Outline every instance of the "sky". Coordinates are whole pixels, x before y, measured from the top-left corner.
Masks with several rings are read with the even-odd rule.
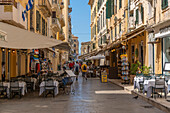
[[[72,14],[71,12],[72,22],[72,34],[79,37],[79,54],[81,51],[81,42],[91,41],[90,40],[90,6],[88,5],[88,1],[90,0],[70,0],[71,3],[70,4],[72,8]]]

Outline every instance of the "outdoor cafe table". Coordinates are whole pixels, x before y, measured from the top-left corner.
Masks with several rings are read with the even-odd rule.
[[[45,90],[45,81],[44,81],[42,82],[41,82],[40,86],[40,90],[39,95],[43,95],[42,94]],[[59,82],[58,81],[54,81],[55,90],[54,91],[55,95],[57,95],[59,93],[58,88]]]
[[[26,83],[27,82],[19,81],[19,87],[23,88],[22,89],[22,95],[25,95],[25,91],[27,94],[27,90]],[[10,90],[10,82],[3,82],[3,86],[7,87],[7,92],[8,98],[10,96],[10,92],[9,94]]]
[[[32,77],[31,78],[31,82],[35,83],[33,85],[33,90],[35,90],[36,82],[37,84],[37,79]]]
[[[139,82],[143,81],[143,77],[134,77],[134,89],[138,88],[136,89],[140,90],[140,86]]]
[[[155,85],[155,79],[152,79],[148,80],[144,80],[144,91],[143,92],[147,91],[147,97],[150,98],[152,93],[152,87],[156,86]],[[165,87],[167,91],[165,92],[168,93],[168,89],[166,88],[168,88],[167,83],[165,83]]]

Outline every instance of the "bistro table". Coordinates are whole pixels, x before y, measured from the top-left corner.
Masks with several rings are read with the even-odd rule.
[[[36,82],[37,84],[37,79],[32,77],[31,78],[31,82],[35,83],[33,85],[33,90],[35,90]]]
[[[40,86],[40,90],[39,95],[43,95],[42,94],[45,90],[45,81],[44,81],[42,82],[41,82]],[[57,95],[59,93],[58,88],[59,82],[58,81],[54,81],[55,90],[54,91],[55,95]]]
[[[19,81],[19,87],[23,88],[22,89],[22,95],[26,95],[24,94],[27,93],[27,91],[26,82],[22,81]],[[3,86],[7,87],[7,94],[9,98],[10,96],[10,82],[3,82]]]
[[[152,87],[156,86],[155,85],[155,79],[151,79],[149,80],[144,80],[144,92],[147,91],[147,97],[150,98],[152,93]],[[166,81],[165,83],[165,87],[167,91],[165,92],[168,93],[168,88],[167,90],[168,87]]]
[[[140,86],[139,82],[142,82],[143,81],[143,77],[134,77],[134,89],[138,88],[136,89],[140,90]]]

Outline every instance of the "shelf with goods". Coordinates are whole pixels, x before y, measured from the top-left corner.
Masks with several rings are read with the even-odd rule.
[[[127,54],[123,54],[119,57],[121,57],[121,75],[122,83],[124,84],[128,84],[129,82],[129,66]]]
[[[122,65],[121,59],[118,59],[117,63],[118,69],[118,77],[122,78],[121,77],[121,72],[122,74],[121,68],[122,70],[122,66],[121,63]]]

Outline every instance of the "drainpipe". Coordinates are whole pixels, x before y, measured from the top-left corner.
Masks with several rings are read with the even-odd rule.
[[[130,11],[130,0],[128,0],[128,25],[127,26],[128,32],[130,32],[129,27],[129,23]]]
[[[164,63],[163,56],[163,39],[162,37],[161,43],[162,55],[162,75],[163,73],[163,63],[164,65],[163,61]]]

